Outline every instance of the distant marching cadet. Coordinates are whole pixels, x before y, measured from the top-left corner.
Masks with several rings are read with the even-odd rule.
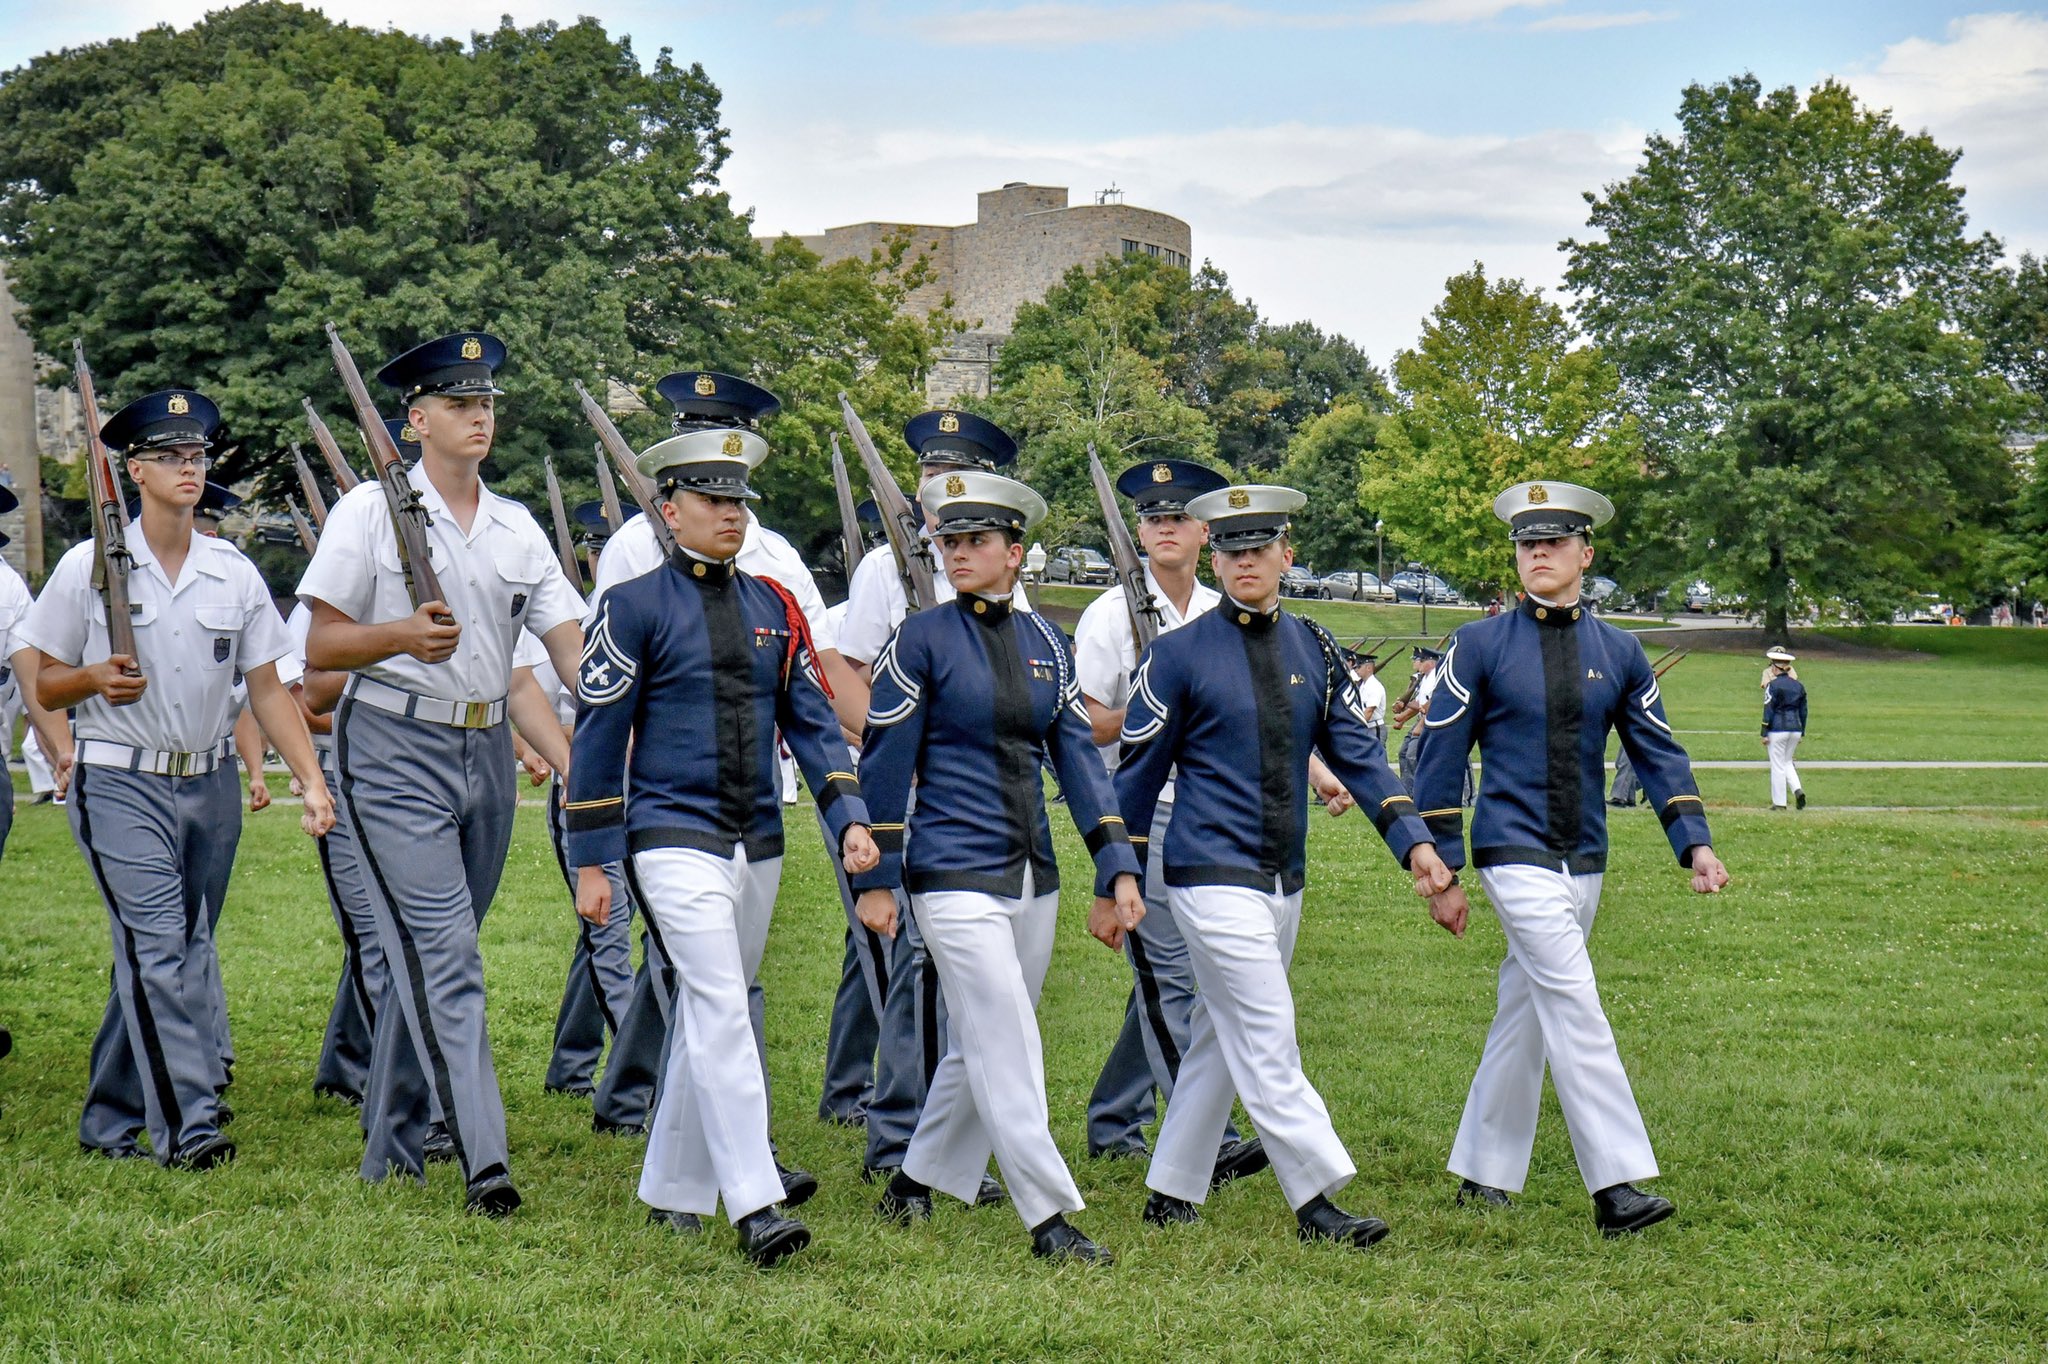
[[[1659,1171],[1597,990],[1587,945],[1607,863],[1603,762],[1610,729],[1617,731],[1696,893],[1716,893],[1729,879],[1716,855],[1686,753],[1671,734],[1652,669],[1637,638],[1599,619],[1580,599],[1582,578],[1594,559],[1590,533],[1613,517],[1612,503],[1593,490],[1556,481],[1517,484],[1495,498],[1494,514],[1509,525],[1524,596],[1515,609],[1459,627],[1447,654],[1417,783],[1417,799],[1445,862],[1457,869],[1467,862],[1458,788],[1476,742],[1487,775],[1473,823],[1471,858],[1507,939],[1508,954],[1499,971],[1498,1006],[1449,1160],[1462,1204],[1504,1209],[1525,1185],[1547,1062],[1600,1230],[1610,1236],[1641,1230],[1673,1214],[1673,1204],[1634,1187]],[[1465,889],[1456,883],[1432,900],[1432,917],[1462,937],[1468,909]]]
[[[1120,1031],[1091,1093],[1088,1110],[1089,1154],[1122,1158],[1150,1155],[1143,1129],[1154,1112],[1154,1091],[1168,1104],[1188,1044],[1196,984],[1186,945],[1173,914],[1157,859],[1146,868],[1144,926],[1126,935],[1124,946],[1132,964],[1134,983]],[[1228,479],[1204,466],[1176,459],[1136,464],[1117,477],[1115,488],[1134,503],[1148,589],[1159,611],[1161,633],[1176,629],[1215,607],[1222,595],[1195,577],[1208,528],[1187,514],[1189,500],[1227,485]],[[1137,654],[1131,616],[1122,584],[1106,589],[1083,611],[1075,631],[1075,667],[1080,689],[1106,768],[1114,775],[1118,764],[1118,742]],[[1233,1125],[1227,1125],[1216,1159],[1214,1185],[1264,1169],[1269,1161],[1258,1138],[1243,1141]],[[1161,789],[1152,820],[1152,840],[1162,842],[1172,817],[1174,786],[1170,779]]]
[[[614,893],[606,869],[619,862],[675,971],[675,1013],[668,1063],[638,1187],[651,1222],[694,1233],[723,1200],[748,1259],[770,1265],[809,1244],[809,1230],[776,1208],[790,1196],[770,1142],[768,1085],[757,1055],[747,996],[765,949],[784,851],[776,738],[778,728],[794,750],[847,871],[870,870],[879,860],[852,763],[822,682],[803,613],[791,591],[739,568],[751,474],[769,449],[754,430],[709,426],[667,438],[639,456],[639,472],[656,483],[678,548],[669,564],[608,589],[592,621],[577,681],[584,704],[577,723],[565,819],[580,916],[601,926],[609,916]]]
[[[867,1147],[863,1172],[869,1179],[884,1180],[901,1165],[933,1075],[947,1047],[944,997],[908,897],[898,888],[898,931],[887,952],[880,951],[865,929],[850,921],[862,948],[860,963],[870,991],[870,1008],[880,1020],[873,1090],[866,1112]],[[914,416],[902,434],[916,458],[922,487],[939,475],[970,471],[992,472],[1015,463],[1018,443],[992,421],[950,409],[937,409]],[[838,642],[843,656],[873,684],[871,672],[889,639],[910,612],[894,555],[875,552],[864,557],[852,578]],[[1004,1197],[1000,1183],[991,1176],[984,1180],[978,1202],[996,1204]],[[956,590],[943,572],[934,574],[935,596],[941,605],[953,599]],[[1029,599],[1020,585],[1009,600],[1013,611],[1030,612]],[[932,508],[923,507],[928,542],[936,523]]]
[[[1075,824],[1096,864],[1090,930],[1113,948],[1144,916],[1137,863],[1096,750],[1064,635],[1044,618],[1012,607],[1025,534],[1046,515],[1043,499],[1022,484],[988,471],[936,475],[920,488],[955,596],[949,603],[906,617],[876,661],[861,768],[884,861],[874,871],[852,877],[864,926],[887,937],[900,928],[895,886],[904,885],[945,996],[952,1024],[912,1139],[878,1206],[885,1219],[906,1223],[931,1216],[931,1189],[976,1204],[993,1154],[1038,1256],[1106,1265],[1112,1257],[1065,1220],[1085,1206],[1049,1130],[1041,1038],[1035,1012],[1053,947],[1058,907],[1058,873],[1043,797],[1040,756],[1049,753]]]
[[[1116,794],[1134,843],[1160,865],[1170,904],[1190,954],[1202,1001],[1147,1176],[1146,1222],[1163,1226],[1196,1222],[1213,1180],[1214,1156],[1235,1098],[1241,1098],[1261,1137],[1302,1238],[1366,1248],[1388,1234],[1382,1219],[1349,1214],[1330,1201],[1357,1173],[1322,1100],[1302,1070],[1289,977],[1302,912],[1310,750],[1320,752],[1423,894],[1452,881],[1372,732],[1335,642],[1323,628],[1280,609],[1279,584],[1293,561],[1288,519],[1307,499],[1292,488],[1245,484],[1205,493],[1188,503],[1188,515],[1209,523],[1214,571],[1226,597],[1214,611],[1156,640],[1138,667],[1124,724]],[[1163,841],[1151,837],[1159,792],[1177,770],[1175,815]]]
[[[1785,810],[1788,788],[1797,808],[1804,810],[1808,802],[1793,760],[1807,724],[1808,706],[1806,691],[1794,671],[1796,656],[1782,646],[1773,646],[1766,654],[1768,665],[1764,684],[1765,700],[1761,732],[1770,762],[1770,792],[1772,810]]]
[[[643,916],[643,958],[607,1066],[594,1095],[593,1129],[620,1135],[643,1134],[664,1074],[675,992],[675,964],[666,951],[657,924]],[[756,578],[772,580],[791,593],[801,610],[831,703],[844,728],[857,727],[865,713],[866,684],[846,667],[834,647],[833,625],[811,574],[795,548],[743,506],[744,537],[737,555],[738,568]],[[673,427],[678,436],[703,432],[738,433],[760,439],[759,427],[779,410],[779,400],[769,391],[735,376],[710,371],[680,371],[658,380],[657,392],[674,407]],[[591,602],[591,620],[611,588],[662,567],[664,561],[655,528],[637,512],[607,541],[599,560]],[[757,977],[749,981],[749,1006],[764,1084],[768,1067],[765,1032],[765,995]],[[784,1168],[789,1207],[802,1203],[817,1189],[817,1180],[808,1171]],[[827,830],[826,836],[833,850],[838,845]]]
[[[1426,713],[1431,697],[1438,683],[1436,671],[1442,657],[1441,651],[1432,647],[1417,645],[1411,649],[1412,666],[1419,678],[1412,695],[1396,701],[1390,719],[1397,729]],[[1419,722],[1404,736],[1398,756],[1400,777],[1412,793],[1415,770],[1425,741],[1425,726]]]
[[[146,1130],[155,1160],[179,1168],[204,1169],[233,1158],[235,1147],[222,1133],[223,1020],[210,927],[240,832],[240,791],[224,742],[234,675],[244,675],[253,707],[306,792],[301,827],[318,838],[332,823],[332,802],[296,708],[277,678],[275,661],[289,650],[287,634],[258,571],[231,543],[197,533],[192,524],[220,411],[210,399],[188,389],[168,389],[138,399],[108,419],[99,435],[109,448],[125,451],[129,478],[141,490],[141,515],[126,531],[137,658],[110,654],[105,597],[91,586],[95,545],[81,542],[60,559],[23,631],[38,650],[38,700],[52,712],[74,707],[75,759],[68,805],[73,832],[109,910],[114,946],[114,989],[79,1133],[83,1150],[116,1158],[136,1156],[138,1132]]]
[[[572,674],[580,651],[582,602],[528,509],[483,487],[476,474],[495,436],[495,381],[506,348],[494,337],[471,331],[429,341],[387,363],[377,377],[397,391],[423,451],[405,479],[427,513],[429,554],[448,601],[411,603],[391,513],[380,488],[365,481],[335,503],[298,593],[313,615],[306,646],[309,668],[351,672],[335,721],[335,757],[396,1006],[378,1010],[365,1115],[368,1138],[359,1174],[374,1183],[396,1170],[423,1182],[429,1123],[442,1115],[466,1181],[466,1207],[482,1215],[505,1216],[522,1201],[509,1173],[503,1105],[488,1038],[478,929],[498,886],[511,836],[515,802],[511,730],[504,724],[513,649],[522,630],[542,640],[559,673]]]
[[[24,738],[24,759],[34,773],[34,764],[28,758],[35,739],[68,757],[72,745],[64,715],[47,711],[37,702],[35,683],[39,653],[22,632],[34,600],[28,586],[12,565],[0,559],[0,759],[11,753],[15,720],[25,716],[29,723]],[[10,779],[0,791],[0,855],[3,855],[15,814],[15,798]],[[0,516],[12,511],[20,505],[13,491],[0,486]],[[0,547],[11,539],[0,531]],[[0,762],[0,776],[7,776],[5,762]]]

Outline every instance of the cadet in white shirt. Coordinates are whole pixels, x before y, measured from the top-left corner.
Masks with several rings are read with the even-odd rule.
[[[24,638],[21,631],[34,600],[27,584],[11,565],[0,560],[0,759],[11,750],[16,719],[25,715],[30,725],[24,740],[24,759],[35,782],[36,758],[31,756],[38,735],[65,755],[67,764],[71,743],[65,719],[61,714],[53,716],[37,702],[33,692],[38,652]],[[0,856],[3,854],[16,809],[11,780],[0,784]],[[12,511],[19,505],[12,491],[0,485],[0,516]],[[0,547],[9,543],[9,537],[0,532]],[[5,763],[0,761],[0,776],[5,776]]]
[[[559,674],[572,675],[580,650],[583,603],[528,509],[483,487],[476,474],[495,436],[494,373],[506,355],[502,343],[482,333],[461,333],[424,344],[388,363],[377,377],[399,391],[423,452],[405,480],[427,513],[429,554],[448,601],[412,604],[391,516],[380,487],[365,482],[336,502],[298,592],[312,613],[306,663],[317,670],[351,672],[334,726],[341,796],[355,830],[397,1008],[379,1011],[365,1115],[369,1136],[359,1173],[376,1182],[395,1169],[423,1181],[427,1129],[437,1100],[465,1178],[467,1207],[490,1217],[510,1214],[521,1202],[509,1174],[503,1106],[488,1039],[478,930],[503,870],[514,814],[512,736],[504,721],[514,645],[522,630],[542,639]]]
[[[195,392],[175,388],[146,396],[116,413],[100,434],[110,448],[126,450],[128,475],[141,491],[141,515],[125,532],[134,567],[129,582],[137,658],[111,654],[104,596],[91,587],[95,545],[81,542],[62,557],[27,622],[23,637],[38,650],[38,699],[49,710],[75,709],[76,750],[69,810],[74,835],[108,907],[114,947],[113,1027],[81,1119],[80,1140],[86,1151],[118,1158],[137,1155],[136,1135],[146,1129],[155,1160],[178,1168],[203,1169],[233,1158],[235,1147],[221,1133],[223,1073],[213,983],[209,896],[218,894],[239,833],[239,790],[223,744],[235,673],[244,674],[252,702],[306,792],[301,826],[317,837],[332,823],[332,803],[303,725],[273,666],[290,644],[259,573],[232,544],[195,533],[191,514],[202,493],[208,441],[220,418],[214,403]]]

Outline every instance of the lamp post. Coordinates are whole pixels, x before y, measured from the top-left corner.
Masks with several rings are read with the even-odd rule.
[[[1384,562],[1384,545],[1383,541],[1384,521],[1376,518],[1375,527],[1377,571],[1376,576],[1383,588],[1385,585]]]
[[[1024,566],[1028,577],[1033,583],[1040,580],[1047,562],[1047,554],[1041,543],[1035,541],[1027,550]]]

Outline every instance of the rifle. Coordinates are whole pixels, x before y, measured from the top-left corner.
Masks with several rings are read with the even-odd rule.
[[[313,473],[296,442],[291,442],[291,448],[298,478],[314,523],[323,528],[327,517],[327,509]],[[292,514],[299,515],[295,506]]]
[[[295,529],[305,550],[310,556],[315,552],[317,544],[317,535],[314,529],[293,499],[288,494],[285,499]]]
[[[879,454],[845,391],[837,394],[845,423],[862,461],[874,497],[882,515],[882,522],[903,583],[907,610],[927,609],[937,604],[933,562],[923,535],[923,526]]]
[[[134,560],[126,542],[127,514],[113,465],[100,434],[102,425],[97,405],[95,387],[80,339],[74,341],[74,369],[87,437],[88,476],[95,548],[91,586],[102,594],[106,609],[110,654],[124,655],[133,660],[123,671],[128,676],[141,676],[130,597],[130,577]]]
[[[617,469],[629,492],[652,527],[664,557],[672,556],[676,548],[674,535],[654,504],[654,491],[639,473],[630,447],[609,416],[578,380],[574,385],[584,414],[598,435],[603,449]]]
[[[1690,654],[1690,650],[1682,647],[1674,647],[1652,664],[1653,678],[1660,678]]]
[[[864,556],[865,548],[860,531],[847,470],[840,447],[837,432],[831,435],[831,460],[837,501],[841,523],[846,576],[850,583],[854,571]]]
[[[308,398],[302,398],[302,407],[309,423],[315,443],[325,458],[338,490],[345,494],[359,484],[359,479],[347,462],[335,438]]]
[[[616,483],[601,444],[595,447],[597,477],[604,517],[608,534],[616,534],[622,527],[625,519],[620,505]]]
[[[1391,716],[1392,711],[1412,702],[1419,688],[1424,676],[1419,669],[1413,669],[1407,687],[1398,699],[1389,708],[1388,714]],[[1438,651],[1442,650],[1450,637],[1448,633],[1437,641],[1435,647]],[[1396,728],[1406,725],[1405,719]]]
[[[427,537],[428,518],[421,500],[406,475],[402,459],[368,393],[359,372],[335,324],[328,322],[325,327],[333,363],[348,393],[357,423],[367,445],[391,516],[409,598],[415,608],[429,601],[447,602],[430,559]],[[344,467],[337,447],[330,459]],[[316,438],[322,429],[315,414]],[[452,614],[442,619],[453,623]]]
[[[1125,602],[1131,621],[1136,652],[1141,656],[1161,631],[1163,623],[1162,611],[1149,590],[1143,565],[1115,497],[1115,492],[1092,441],[1087,446],[1090,475],[1108,534],[1109,547],[1118,579],[1125,591]]]
[[[553,464],[551,455],[544,455],[543,462],[548,495],[559,555],[565,573],[572,585],[581,587],[581,572],[577,564],[560,486]]]

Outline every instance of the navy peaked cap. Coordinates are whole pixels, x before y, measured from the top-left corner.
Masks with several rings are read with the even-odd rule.
[[[410,460],[419,457],[421,450],[418,435],[409,422],[402,419],[384,419],[384,425],[389,436],[402,458]]]
[[[972,414],[942,408],[917,415],[904,425],[904,436],[919,463],[954,465],[991,470],[1012,464],[1018,455],[1018,443],[994,422]]]
[[[771,392],[744,379],[714,371],[681,371],[667,375],[656,383],[656,390],[675,410],[674,420],[679,430],[687,423],[756,424],[771,417],[781,409],[780,400]]]
[[[454,397],[496,395],[503,392],[495,384],[495,373],[505,362],[507,351],[501,340],[485,332],[460,332],[428,341],[387,362],[377,373],[378,380],[399,391],[406,404],[421,396],[436,395]]]
[[[179,445],[211,446],[211,437],[219,427],[221,415],[215,402],[191,389],[175,388],[147,394],[122,408],[103,424],[99,437],[111,450],[132,451]]]
[[[1118,476],[1115,485],[1117,491],[1132,500],[1140,516],[1184,512],[1189,501],[1202,494],[1228,486],[1228,478],[1206,466],[1185,460],[1153,460],[1132,466]]]

